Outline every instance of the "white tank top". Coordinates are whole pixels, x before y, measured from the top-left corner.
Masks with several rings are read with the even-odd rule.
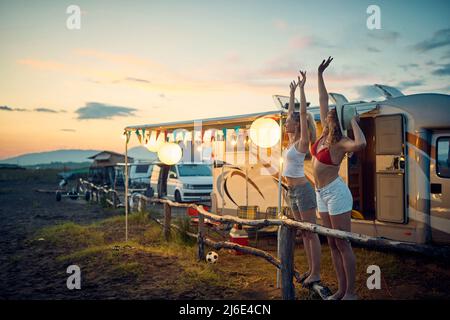
[[[304,160],[306,154],[298,151],[295,147],[295,142],[288,149],[284,150],[283,155],[283,170],[282,175],[286,177],[297,178],[305,176],[304,171]]]

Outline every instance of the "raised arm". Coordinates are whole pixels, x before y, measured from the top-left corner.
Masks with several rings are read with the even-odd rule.
[[[292,81],[290,84],[290,97],[289,102],[288,113],[289,117],[294,111],[295,101],[295,92],[296,88],[298,85],[299,84],[294,82],[296,81]]]
[[[304,86],[306,82],[306,71],[300,71],[302,78],[298,77],[298,85],[300,89],[300,130],[301,128],[300,144],[297,149],[301,152],[307,152],[309,144],[309,139],[307,119],[307,110],[306,112],[307,103],[304,90]]]
[[[322,127],[323,128],[325,128],[326,124],[326,119],[328,111],[328,102],[329,98],[328,97],[328,93],[326,89],[323,77],[323,73],[325,70],[329,65],[333,59],[333,58],[329,57],[326,61],[324,59],[318,68],[318,84],[319,98],[320,112],[320,116]]]
[[[358,114],[356,116],[352,118],[351,123],[354,136],[354,140],[348,138],[344,140],[343,138],[342,147],[345,152],[356,152],[366,147],[366,140],[363,132],[358,124],[359,118]]]

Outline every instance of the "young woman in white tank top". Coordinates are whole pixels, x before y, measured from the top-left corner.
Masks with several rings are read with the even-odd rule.
[[[308,130],[308,119],[306,109],[306,99],[304,91],[304,87],[306,80],[306,72],[299,71],[303,79],[298,78],[298,84],[293,81],[290,85],[290,98],[288,112],[288,117],[285,124],[285,128],[289,138],[289,147],[283,152],[283,170],[282,174],[286,179],[288,186],[288,200],[295,219],[312,223],[316,223],[316,199],[315,192],[312,186],[305,176],[304,171],[304,162],[305,156],[308,151],[311,140],[315,140],[315,136],[314,125],[312,125],[313,130]],[[310,232],[302,231],[303,242],[309,265],[309,271],[303,275],[304,280],[302,285],[309,286],[320,281],[320,264],[321,248],[319,239],[317,234]],[[294,111],[295,92],[298,85],[300,92],[300,113]]]

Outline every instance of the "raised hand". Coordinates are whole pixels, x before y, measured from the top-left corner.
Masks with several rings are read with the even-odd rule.
[[[302,77],[302,79],[299,78],[301,77],[298,77],[298,84],[299,88],[304,88],[304,86],[306,82],[306,71],[301,71],[301,70],[299,71]]]
[[[298,85],[299,84],[294,81],[293,80],[290,84],[290,87],[291,93],[295,93],[296,88]]]
[[[329,65],[333,59],[331,56],[325,61],[324,59],[318,68],[318,72],[322,74]]]

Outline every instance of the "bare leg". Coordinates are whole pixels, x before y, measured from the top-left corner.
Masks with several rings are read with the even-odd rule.
[[[307,279],[304,280],[305,285],[320,280],[320,270],[321,248],[320,241],[318,235],[314,233],[306,231],[303,231],[305,235],[307,244],[309,248],[310,252],[310,268],[311,272]],[[301,213],[302,220],[306,222],[316,223],[316,209],[310,209]]]
[[[310,247],[305,231],[302,230],[301,233],[302,233],[302,237],[304,249],[305,251],[308,264],[308,274],[311,274],[312,267],[311,262],[311,251]],[[302,220],[300,212],[293,212],[295,220],[300,221]]]
[[[330,248],[332,259],[333,264],[337,278],[338,282],[338,289],[336,293],[329,297],[330,300],[339,300],[345,295],[346,291],[346,282],[347,284],[346,276],[341,255],[335,241],[334,237],[327,237],[328,243]],[[323,222],[323,226],[328,228],[332,228],[331,220],[330,219],[330,215],[326,212],[319,212],[320,215]]]
[[[342,299],[344,300],[357,299],[357,296],[355,290],[356,266],[356,259],[352,250],[350,242],[346,240],[340,239],[335,239],[335,242],[342,259],[344,269],[346,278],[346,289],[345,294]],[[335,229],[346,231],[351,231],[351,211],[346,213],[337,215],[329,216],[333,227]]]

